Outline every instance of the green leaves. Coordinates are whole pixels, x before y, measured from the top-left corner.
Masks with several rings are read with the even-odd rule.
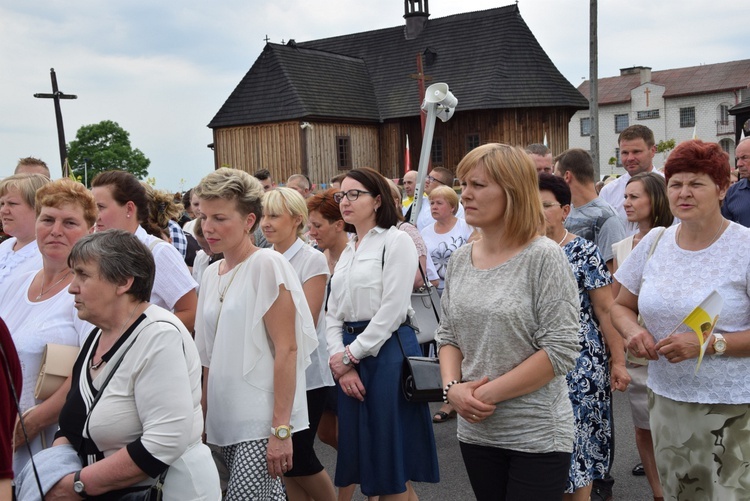
[[[88,187],[95,175],[100,172],[111,170],[122,170],[130,172],[140,180],[148,175],[148,167],[151,161],[138,149],[132,148],[128,133],[114,121],[105,120],[100,123],[82,126],[77,132],[76,139],[70,142],[68,146],[68,160],[74,175],[78,178],[86,180]]]

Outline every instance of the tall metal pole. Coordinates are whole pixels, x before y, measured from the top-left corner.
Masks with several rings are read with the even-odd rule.
[[[66,170],[67,147],[66,146],[63,122],[60,104],[60,99],[77,99],[77,95],[68,95],[59,91],[54,67],[50,69],[52,88],[52,94],[42,93],[35,93],[33,97],[40,98],[44,98],[53,99],[55,112],[60,156],[62,172],[63,177],[68,177],[69,174]]]
[[[599,134],[598,91],[598,11],[597,0],[590,0],[590,66],[589,70],[590,74],[589,78],[590,84],[590,96],[589,103],[591,132],[590,139],[590,149],[593,160],[595,180],[600,180],[600,167]]]
[[[424,184],[428,172],[431,148],[437,113],[437,103],[426,103],[427,113],[420,156],[417,181],[416,181],[413,205],[413,209],[411,213],[410,223],[416,226],[422,203]]]

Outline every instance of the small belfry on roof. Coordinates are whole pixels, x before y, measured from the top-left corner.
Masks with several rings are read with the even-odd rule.
[[[427,24],[429,16],[429,11],[428,0],[404,0],[404,18],[406,21],[404,32],[406,40],[416,39],[424,29]]]

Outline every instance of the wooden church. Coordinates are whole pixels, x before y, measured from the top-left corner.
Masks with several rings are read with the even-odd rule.
[[[589,108],[587,100],[563,77],[541,47],[514,5],[429,20],[428,0],[404,0],[406,25],[306,42],[290,41],[284,45],[269,43],[208,125],[213,131],[215,167],[230,166],[251,172],[269,168],[275,180],[283,182],[293,173],[304,173],[316,184],[327,183],[330,178],[351,168],[371,166],[390,178],[400,177],[404,170],[407,134],[409,139],[411,165],[417,166],[421,147],[420,78],[426,87],[435,82],[446,82],[459,102],[454,115],[448,123],[437,120],[431,154],[432,166],[442,166],[452,170],[469,150],[486,142],[501,142],[523,146],[549,138],[550,148],[557,154],[568,147],[568,121],[577,110]]]

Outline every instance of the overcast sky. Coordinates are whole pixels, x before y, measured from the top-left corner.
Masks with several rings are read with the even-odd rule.
[[[49,163],[55,177],[61,175],[52,100],[34,99],[33,93],[51,92],[49,70],[54,66],[61,92],[78,95],[78,100],[61,102],[68,143],[79,127],[106,119],[116,121],[130,133],[131,143],[152,160],[148,175],[155,177],[158,187],[173,190],[194,186],[213,166],[213,155],[206,145],[212,142],[211,130],[205,127],[262,51],[266,34],[274,44],[292,38],[303,41],[402,25],[403,0],[287,0],[280,2],[253,0],[224,0],[213,2],[190,0],[71,0],[67,2],[44,0],[25,2],[1,0],[0,13],[0,178],[11,174],[19,157],[39,156]],[[694,0],[600,0],[599,5],[599,77],[619,75],[619,68],[642,65],[658,70],[749,58],[745,25],[750,18],[750,1],[716,0],[709,2]],[[560,72],[576,86],[588,75],[588,0],[521,0],[518,5],[523,18]],[[475,0],[430,0],[431,18],[507,5],[505,1]]]

